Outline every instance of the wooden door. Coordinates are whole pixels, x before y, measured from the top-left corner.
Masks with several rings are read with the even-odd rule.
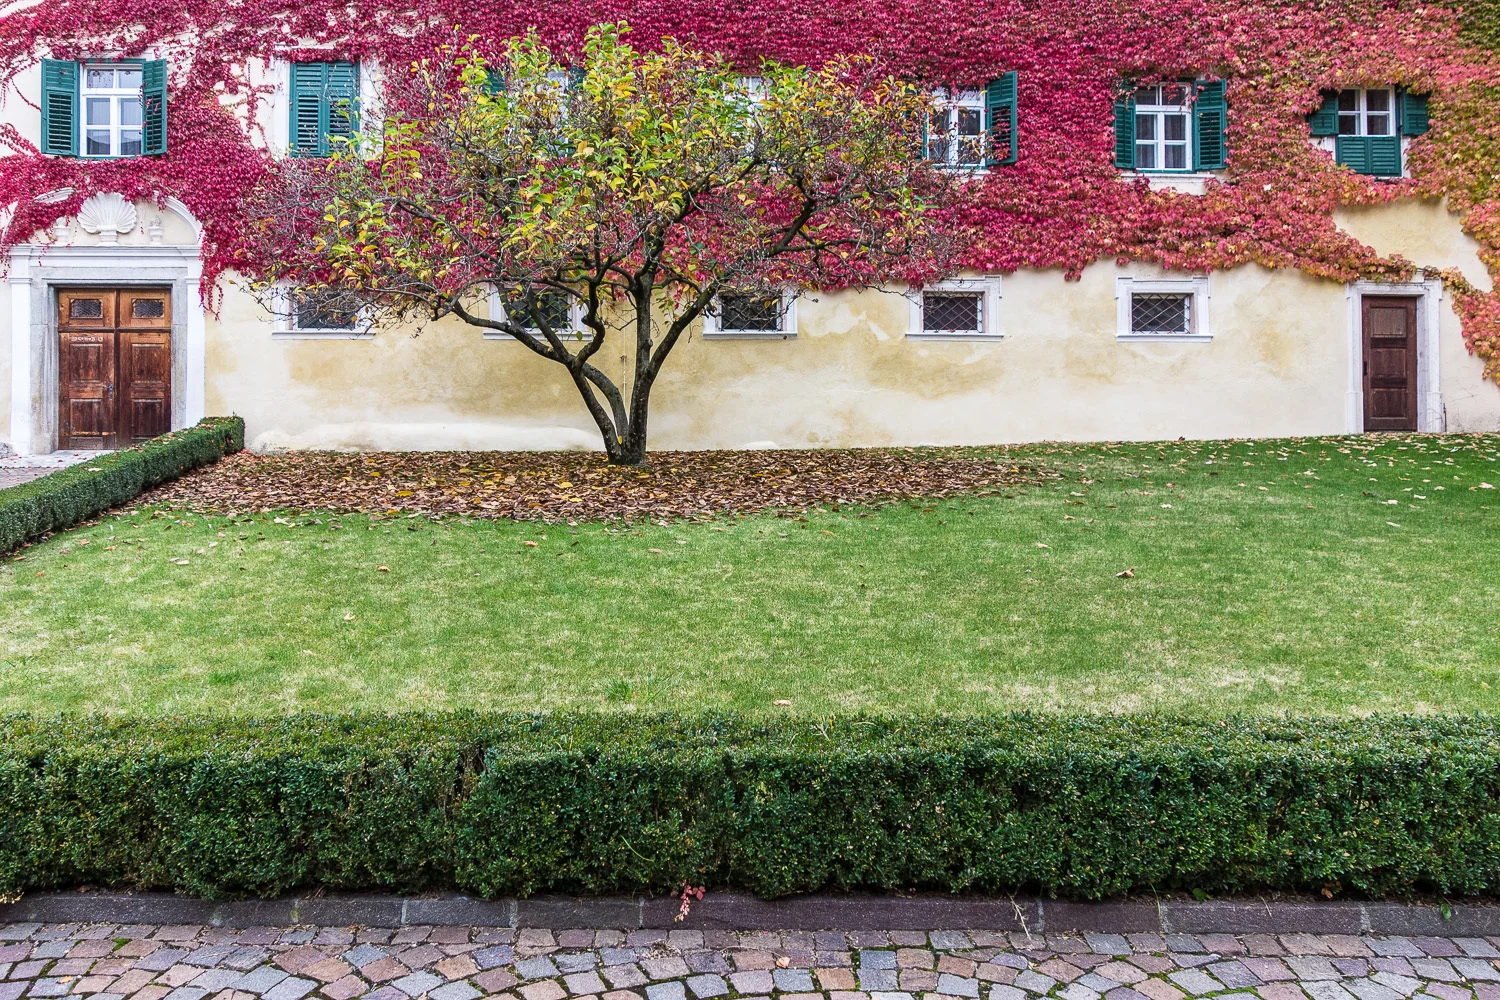
[[[1362,300],[1364,423],[1365,431],[1415,431],[1417,427],[1417,358],[1416,297],[1364,296]]]
[[[59,291],[59,447],[66,449],[108,449],[139,441],[170,430],[170,292],[162,289],[76,289]]]
[[[104,449],[114,447],[116,431],[116,375],[117,353],[115,329],[117,297],[113,291],[81,290],[58,292],[60,345],[59,370],[59,447],[65,449]]]
[[[171,316],[169,290],[123,290],[118,293],[119,311],[118,347],[120,384],[119,439],[122,444],[139,442],[167,432],[171,422],[171,365],[170,352]]]

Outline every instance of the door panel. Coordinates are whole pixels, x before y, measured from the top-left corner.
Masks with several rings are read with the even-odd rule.
[[[118,326],[122,328],[143,329],[153,328],[169,331],[171,320],[170,293],[166,290],[128,290],[119,292],[119,317]]]
[[[126,330],[120,333],[122,371],[121,388],[124,408],[122,415],[125,426],[121,428],[123,440],[137,442],[164,433],[170,429],[170,350],[169,333],[141,332]]]
[[[58,314],[60,353],[60,411],[59,446],[68,449],[107,449],[134,443],[169,431],[171,420],[171,303],[168,289],[77,289],[58,292]]]
[[[116,292],[107,290],[87,289],[89,290],[59,291],[59,328],[71,330],[82,329],[112,329],[115,325]]]
[[[82,332],[62,331],[60,335],[60,413],[59,446],[65,449],[95,450],[113,447],[115,431],[114,407],[115,393],[115,335],[112,330]]]
[[[1407,297],[1366,296],[1362,300],[1363,349],[1364,427],[1365,431],[1413,431],[1417,429],[1417,360],[1416,299]]]

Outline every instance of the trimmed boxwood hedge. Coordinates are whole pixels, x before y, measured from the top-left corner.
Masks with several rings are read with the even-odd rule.
[[[145,490],[244,448],[244,422],[238,417],[206,418],[194,427],[158,436],[140,445],[110,453],[14,487],[0,489],[0,553],[50,532],[64,529],[131,500]]]
[[[1370,895],[1494,893],[1500,886],[1500,728],[1492,717],[1343,720],[1005,717],[756,721],[732,716],[456,715],[132,719],[8,717],[0,746],[0,890],[93,885],[171,889],[214,897],[274,895],[298,888],[426,890],[457,889],[486,895],[675,889],[683,882],[747,889],[767,897],[826,888],[926,888],[979,892],[1030,891],[1089,898],[1140,890],[1316,890],[1331,884]]]

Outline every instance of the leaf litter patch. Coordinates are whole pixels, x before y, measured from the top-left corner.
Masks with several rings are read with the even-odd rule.
[[[1003,493],[1058,478],[1053,471],[955,448],[656,452],[643,467],[610,466],[601,454],[572,452],[300,453],[261,454],[241,453],[141,495],[136,505],[180,505],[204,513],[238,510],[322,510],[339,513],[452,515],[533,521],[698,519],[769,510],[802,511],[819,505],[872,506],[909,500]]]

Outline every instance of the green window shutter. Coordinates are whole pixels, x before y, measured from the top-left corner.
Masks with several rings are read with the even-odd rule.
[[[1407,136],[1418,136],[1427,132],[1429,127],[1428,94],[1414,94],[1403,89],[1399,94],[1400,117],[1400,134]]]
[[[1017,72],[1011,71],[990,82],[986,89],[986,104],[988,135],[988,149],[986,165],[990,166],[1015,164],[1018,159]]]
[[[1369,137],[1351,136],[1338,136],[1335,141],[1335,162],[1361,174],[1371,174]]]
[[[40,149],[45,154],[63,156],[77,156],[79,137],[79,104],[80,68],[77,62],[42,59],[42,121]]]
[[[1369,162],[1370,166],[1369,173],[1377,177],[1400,177],[1402,173],[1401,140],[1399,136],[1375,136],[1367,138],[1370,144]]]
[[[567,89],[571,91],[581,86],[586,75],[586,69],[581,66],[572,66],[567,72]]]
[[[1119,86],[1129,89],[1116,99],[1114,106],[1114,162],[1117,167],[1123,169],[1135,169],[1135,92],[1133,84],[1122,82]]]
[[[165,60],[148,60],[143,65],[142,85],[143,105],[143,151],[145,155],[163,155],[167,150],[167,65]]]
[[[489,95],[498,95],[506,90],[508,82],[505,73],[490,67],[485,69],[486,74],[483,92]]]
[[[1222,170],[1227,164],[1226,124],[1227,116],[1226,83],[1222,80],[1209,81],[1198,81],[1196,87],[1197,94],[1194,106],[1194,170]]]
[[[290,98],[290,153],[299,156],[315,156],[326,155],[326,143],[322,140],[326,130],[327,110],[324,94],[327,80],[327,63],[294,63],[291,67]]]
[[[350,138],[358,129],[359,105],[359,78],[357,65],[351,62],[306,62],[291,65],[290,134],[293,155],[327,157],[333,150],[331,137]]]
[[[1338,91],[1324,91],[1321,107],[1308,117],[1311,132],[1312,136],[1336,136],[1338,132]]]
[[[1357,173],[1377,177],[1400,177],[1402,172],[1400,136],[1338,136],[1336,140],[1335,161]]]
[[[328,81],[326,94],[327,120],[320,155],[328,155],[335,149],[330,140],[334,138],[349,139],[359,130],[359,78],[357,65],[350,62],[335,62],[328,65]]]

